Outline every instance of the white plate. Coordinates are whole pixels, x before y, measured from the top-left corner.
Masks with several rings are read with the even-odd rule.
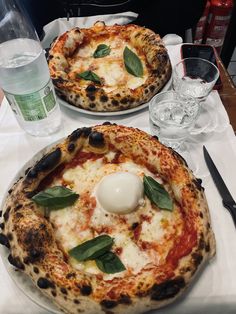
[[[76,107],[63,100],[59,97],[57,95],[58,102],[62,105],[68,108],[78,112],[81,113],[94,116],[113,116],[124,115],[136,112],[148,107],[149,103],[149,102],[143,104],[137,107],[125,110],[110,112],[97,112],[84,109]],[[169,80],[161,90],[160,92],[166,91],[170,89],[172,81],[172,76]]]
[[[29,276],[22,272],[17,270],[9,263],[8,258],[10,251],[6,248],[0,245],[0,254],[7,271],[14,282],[21,291],[32,301],[42,308],[52,313],[57,314],[63,314],[58,308],[48,297],[44,295],[41,291],[33,282]],[[55,145],[63,139],[61,139],[47,146],[34,155],[17,173],[10,184],[6,191],[8,191],[12,186],[20,177],[25,176],[25,170],[32,166],[39,160]],[[2,200],[1,209],[5,202],[9,192],[6,192]]]

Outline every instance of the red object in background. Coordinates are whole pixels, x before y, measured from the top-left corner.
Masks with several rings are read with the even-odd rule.
[[[211,4],[209,13],[207,21],[206,29],[203,43],[214,46],[219,54],[220,54],[231,17],[233,6],[233,0],[210,0]]]
[[[207,20],[210,8],[210,1],[208,0],[205,7],[203,14],[199,20],[196,27],[194,37],[194,44],[202,44],[203,39],[206,27]]]

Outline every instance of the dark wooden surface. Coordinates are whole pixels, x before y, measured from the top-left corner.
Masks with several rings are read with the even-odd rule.
[[[225,68],[221,60],[219,58],[219,68],[223,85],[223,86],[219,92],[222,102],[224,105],[229,116],[229,118],[235,132],[236,132],[236,88],[233,82]],[[0,89],[0,104],[1,104],[3,97],[3,93]]]

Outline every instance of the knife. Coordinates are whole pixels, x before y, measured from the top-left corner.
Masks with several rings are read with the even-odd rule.
[[[236,228],[236,204],[226,185],[221,176],[214,163],[207,150],[205,146],[203,146],[203,151],[205,160],[211,175],[216,186],[222,198],[223,206],[228,209],[231,215],[234,222]]]

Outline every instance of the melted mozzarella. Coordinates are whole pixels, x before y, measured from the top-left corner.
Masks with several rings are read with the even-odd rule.
[[[140,56],[138,52],[135,48],[130,46],[120,38],[116,38],[116,41],[106,40],[100,44],[105,44],[111,48],[111,51],[109,55],[102,58],[94,58],[93,54],[99,44],[100,43],[90,43],[78,49],[77,55],[73,57],[70,61],[70,70],[69,77],[74,78],[75,74],[90,70],[97,74],[101,78],[104,80],[104,90],[109,93],[117,88],[122,87],[127,87],[133,90],[144,84],[148,76],[148,71],[146,67],[146,62],[144,56]],[[123,52],[126,46],[139,56],[143,65],[144,73],[143,77],[137,77],[129,74],[125,68],[123,58]],[[88,84],[88,82],[81,80],[81,84]]]
[[[111,162],[115,155],[112,151],[104,156],[106,157],[91,161],[89,160],[82,165],[66,170],[61,179],[58,179],[52,184],[57,185],[61,184],[60,180],[63,180],[63,184],[67,183],[71,189],[80,194],[79,198],[73,205],[61,210],[51,211],[50,215],[50,219],[55,227],[55,234],[57,239],[66,252],[78,245],[101,234],[108,234],[114,238],[114,244],[112,248],[113,252],[119,252],[119,256],[127,270],[116,274],[103,274],[97,267],[95,261],[79,262],[72,258],[70,260],[72,266],[89,274],[98,274],[102,275],[104,280],[110,280],[116,277],[120,277],[125,276],[129,273],[138,274],[147,264],[159,264],[161,260],[158,255],[154,250],[146,250],[142,249],[142,241],[150,243],[162,243],[167,234],[171,236],[174,232],[178,233],[181,229],[181,224],[175,231],[176,222],[179,216],[167,211],[154,209],[149,201],[145,196],[145,203],[140,206],[134,211],[123,215],[119,215],[105,211],[101,204],[96,198],[96,193],[98,185],[105,176],[119,172],[125,172],[140,177],[141,181],[144,175],[152,175],[144,166],[138,165],[128,159],[122,163],[114,164]],[[140,226],[140,233],[138,239],[134,239],[134,232],[131,226],[137,222]],[[167,244],[160,251],[163,257],[166,255],[171,244]],[[161,183],[163,183],[160,179],[154,178]],[[109,163],[104,163],[105,159]]]

